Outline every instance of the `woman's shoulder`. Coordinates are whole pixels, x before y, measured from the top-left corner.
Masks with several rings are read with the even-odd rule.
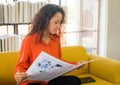
[[[36,33],[32,34],[30,34],[25,36],[24,41],[28,42],[29,40],[29,42],[34,41],[35,41],[36,37]]]

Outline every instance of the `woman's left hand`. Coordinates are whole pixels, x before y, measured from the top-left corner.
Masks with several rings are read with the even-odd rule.
[[[81,68],[83,68],[85,66],[86,62],[87,61],[78,61],[77,63],[78,69]]]

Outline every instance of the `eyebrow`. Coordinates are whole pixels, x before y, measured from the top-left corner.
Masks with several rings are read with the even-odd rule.
[[[58,20],[55,22],[59,23],[57,22],[62,23],[62,20]]]
[[[57,22],[60,21],[62,20],[57,20]]]

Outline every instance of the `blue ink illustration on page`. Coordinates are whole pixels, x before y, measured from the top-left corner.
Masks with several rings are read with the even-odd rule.
[[[39,68],[39,72],[42,73],[47,73],[48,71],[51,72],[56,70],[62,68],[62,65],[58,64],[57,64],[53,61],[47,60],[49,59],[44,59],[41,63],[37,63],[37,67]]]

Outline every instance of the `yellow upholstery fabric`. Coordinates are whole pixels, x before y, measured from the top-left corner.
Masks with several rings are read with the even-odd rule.
[[[84,48],[81,46],[70,46],[66,47],[62,47],[62,59],[67,61],[70,62],[77,62],[83,60],[87,61],[88,59],[85,48]],[[65,75],[72,75],[75,74],[73,75],[77,74],[75,75],[79,74],[88,73],[88,65],[85,65],[84,68],[78,69],[75,70]]]
[[[91,77],[95,79],[96,81],[97,82],[86,83],[81,85],[120,85],[120,84],[115,84],[111,82],[105,80],[99,77],[95,76],[91,74],[85,74],[77,76],[81,78],[84,77]]]
[[[3,52],[1,53],[0,54],[0,68],[1,66],[0,75],[0,85],[15,85],[16,83],[13,76],[16,63],[17,63],[18,53],[19,52]]]
[[[100,56],[91,54],[87,54],[89,55],[89,59],[93,59],[97,58],[101,59],[96,62],[94,62],[90,63],[90,67],[89,72],[92,74],[104,79],[109,81],[113,83],[120,83],[120,62],[118,61],[107,58],[104,58]]]
[[[86,53],[86,51],[84,47],[80,46],[71,46],[67,47],[62,47],[62,58],[67,61],[72,62],[76,62],[82,60],[86,60],[90,59],[88,60],[99,58],[101,59],[94,62],[88,63],[84,68],[76,70],[67,74],[68,75],[75,75],[81,78],[82,77],[86,77],[84,76],[88,77],[89,76],[95,79],[97,81],[95,82],[83,84],[81,85],[120,85],[120,61],[112,60],[113,59],[104,58],[100,56]],[[17,62],[19,52],[17,51],[15,52],[1,52],[0,55],[0,68],[1,66],[0,75],[0,85],[15,85],[16,83],[13,76],[15,67]]]

